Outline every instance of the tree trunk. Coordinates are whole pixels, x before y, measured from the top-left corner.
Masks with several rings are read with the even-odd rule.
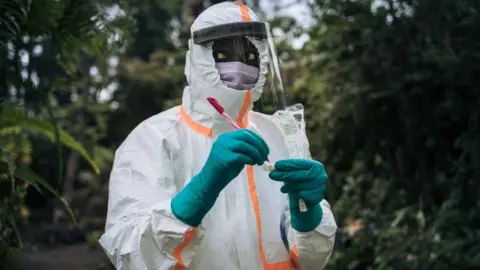
[[[67,202],[71,203],[71,199],[73,198],[74,189],[74,185],[79,165],[80,156],[78,152],[72,150],[69,155],[67,163],[65,180],[63,187],[63,194]],[[86,127],[85,122],[85,117],[83,108],[81,108],[77,116],[78,125],[79,129],[77,137],[78,142],[83,145],[85,132],[84,131]],[[83,98],[82,102],[86,102],[85,96],[88,95],[88,89],[84,89]]]

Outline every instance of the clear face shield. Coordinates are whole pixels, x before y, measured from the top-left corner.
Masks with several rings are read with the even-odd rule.
[[[275,48],[275,44],[269,24],[265,22],[238,22],[209,27],[192,33],[193,43],[200,45],[204,45],[212,43],[213,55],[222,80],[227,87],[239,90],[253,89],[259,80],[264,80],[262,95],[254,104],[253,110],[271,116],[289,141],[289,149],[292,157],[309,157],[308,148],[297,146],[294,142],[306,141],[304,115],[304,109],[302,104],[287,106],[286,95],[282,80],[281,65]],[[263,67],[265,75],[263,79],[260,75]]]
[[[270,116],[272,120],[282,134],[289,152],[290,158],[310,158],[309,148],[305,130],[304,109],[302,104],[296,104],[292,106],[287,106],[285,91],[283,84],[280,64],[269,24],[264,22],[239,22],[210,27],[194,32],[192,36],[194,44],[203,45],[212,43],[213,55],[222,81],[227,87],[238,90],[245,90],[252,89],[260,82],[263,86],[262,96],[255,102],[253,110]],[[302,212],[306,211],[305,204],[300,202]],[[264,76],[259,75],[263,72]]]
[[[285,110],[287,105],[287,98],[283,83],[281,66],[275,46],[274,40],[270,29],[270,25],[266,23],[267,33],[268,55],[268,69],[266,81],[263,92],[262,96],[254,105],[256,111],[267,114],[272,114],[280,110]]]
[[[264,22],[239,22],[235,23],[225,24],[202,29],[193,33],[193,43],[200,45],[205,45],[212,42],[213,55],[222,80],[227,87],[238,90],[243,90],[252,89],[256,86],[258,81],[263,85],[262,97],[254,104],[254,110],[263,113],[272,114],[276,111],[285,109],[286,105],[286,98],[282,81],[280,65],[275,48],[274,43],[269,24]],[[264,76],[260,76],[261,72]]]

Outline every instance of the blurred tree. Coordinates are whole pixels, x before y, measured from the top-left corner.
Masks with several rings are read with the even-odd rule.
[[[169,100],[179,97],[184,84],[183,69],[180,69],[184,62],[183,55],[185,45],[181,39],[182,32],[181,15],[183,2],[179,1],[159,1],[144,0],[140,1],[127,1],[125,12],[133,18],[136,30],[132,40],[126,48],[127,53],[119,59],[119,65],[116,87],[109,101],[115,110],[108,115],[107,135],[108,139],[107,143],[109,147],[117,148],[136,125],[147,118],[168,108],[174,104],[165,104]]]
[[[365,260],[375,269],[479,269],[479,233],[472,227],[480,218],[478,207],[479,188],[475,181],[479,175],[479,84],[477,80],[480,38],[476,33],[480,20],[478,0],[417,1],[413,0],[382,1],[317,0],[312,7],[317,22],[310,33],[311,39],[304,51],[307,60],[303,66],[304,76],[298,79],[295,89],[295,98],[306,102],[312,151],[319,160],[325,161],[332,180],[328,197],[334,204],[340,226],[347,217],[362,218],[374,234],[352,241],[350,249],[343,253],[336,253],[331,263],[331,269],[358,269]]]
[[[0,118],[0,184],[1,188],[0,221],[1,226],[0,243],[0,265],[6,266],[6,262],[16,252],[14,248],[23,245],[19,233],[19,227],[25,220],[24,207],[25,189],[29,186],[21,184],[17,180],[24,181],[32,186],[40,198],[46,195],[43,191],[47,190],[67,206],[66,201],[60,197],[56,187],[63,182],[64,173],[63,162],[66,146],[85,158],[96,173],[100,171],[88,151],[77,141],[64,130],[71,127],[66,119],[60,119],[59,111],[61,107],[72,103],[70,92],[64,90],[74,88],[76,83],[86,76],[82,73],[82,65],[89,56],[102,56],[110,45],[109,38],[116,33],[119,26],[107,18],[106,5],[109,1],[78,1],[74,0],[56,1],[47,1],[1,0],[0,5],[0,71],[1,75],[0,92],[1,105]],[[32,205],[42,205],[41,200],[37,200]],[[45,139],[55,142],[54,144],[45,144]]]

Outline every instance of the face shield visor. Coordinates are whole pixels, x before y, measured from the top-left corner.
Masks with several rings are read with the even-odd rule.
[[[192,33],[194,44],[205,46],[212,43],[213,56],[222,81],[227,87],[239,90],[260,90],[261,96],[254,103],[254,110],[269,116],[283,136],[291,158],[310,158],[308,142],[305,131],[305,123],[303,117],[303,107],[300,103],[287,107],[285,91],[283,86],[281,69],[269,23],[259,22],[239,22],[209,27]],[[305,204],[302,200],[299,205],[302,212],[307,211]],[[223,109],[217,109],[220,113]]]
[[[264,22],[238,22],[209,27],[192,33],[193,42],[198,45],[203,45],[212,44],[213,56],[222,81],[227,87],[238,90],[259,90],[262,94],[260,98],[254,103],[254,110],[262,113],[271,114],[279,110],[285,110],[286,104],[286,98],[282,81],[280,65],[275,48],[274,43],[269,24]]]

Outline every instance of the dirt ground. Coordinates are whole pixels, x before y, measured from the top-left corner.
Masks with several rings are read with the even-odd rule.
[[[78,244],[76,245],[57,247],[46,250],[30,251],[25,254],[25,260],[14,269],[19,270],[86,270],[109,269],[114,269],[112,268],[107,268],[108,264],[108,259],[105,255],[102,250],[89,250],[85,244]]]

